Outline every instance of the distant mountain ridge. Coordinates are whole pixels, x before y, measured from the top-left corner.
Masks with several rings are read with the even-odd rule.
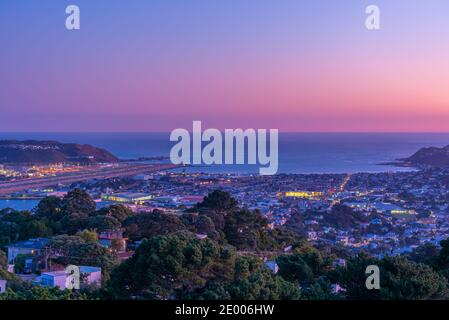
[[[47,141],[27,140],[23,141],[15,140],[0,140],[0,163],[10,163],[25,164],[23,163],[36,164],[67,163],[106,163],[119,161],[119,159],[109,152],[109,151],[86,144],[67,143],[63,143],[55,141]]]
[[[442,148],[434,147],[427,147],[419,149],[418,151],[411,156],[407,158],[399,159],[403,164],[409,166],[417,166],[417,167],[421,166],[442,167],[449,167],[449,145]]]

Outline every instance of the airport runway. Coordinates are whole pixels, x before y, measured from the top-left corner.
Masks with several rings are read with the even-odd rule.
[[[95,168],[97,169],[87,168],[79,172],[58,175],[58,176],[25,179],[16,181],[0,183],[0,195],[5,195],[30,189],[34,189],[43,188],[60,184],[65,185],[76,182],[87,181],[93,179],[105,179],[132,176],[144,173],[151,173],[159,171],[173,169],[181,166],[178,165],[167,164],[129,164],[116,167],[104,168]]]

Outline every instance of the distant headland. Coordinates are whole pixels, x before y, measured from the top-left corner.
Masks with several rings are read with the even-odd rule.
[[[41,164],[64,163],[80,163],[84,164],[95,163],[108,163],[117,162],[120,160],[108,151],[88,144],[64,143],[53,141],[47,141],[27,140],[23,141],[13,140],[0,140],[0,163],[7,164]]]
[[[398,159],[396,161],[384,163],[381,163],[381,165],[394,165],[404,167],[414,167],[418,168],[429,167],[443,168],[449,167],[449,145],[441,148],[435,147],[425,147],[420,149],[412,155],[410,157]]]

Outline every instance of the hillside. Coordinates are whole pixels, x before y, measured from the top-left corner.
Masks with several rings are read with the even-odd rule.
[[[117,162],[119,159],[106,150],[89,145],[84,145],[72,143],[62,143],[54,141],[43,141],[29,140],[25,141],[9,140],[0,140],[0,163],[17,164],[39,164],[62,163],[98,163]]]
[[[420,167],[422,166],[441,167],[449,167],[449,145],[442,148],[434,147],[428,147],[419,149],[416,153],[411,156],[407,158],[401,159],[400,160],[404,165]]]

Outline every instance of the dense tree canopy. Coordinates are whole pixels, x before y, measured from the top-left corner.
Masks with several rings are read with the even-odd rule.
[[[60,220],[62,202],[60,198],[55,196],[49,196],[44,198],[39,202],[39,203],[36,210],[36,215],[40,218],[45,218],[51,221],[55,221]]]
[[[427,265],[420,263],[416,263],[403,257],[387,257],[380,260],[364,255],[361,255],[349,260],[345,268],[338,268],[333,276],[336,281],[346,288],[346,294],[349,299],[440,299],[448,298],[448,284],[446,279]],[[365,283],[367,276],[364,274],[368,265],[375,265],[379,267],[380,275],[380,290],[367,290]]]
[[[51,258],[56,262],[65,265],[69,265],[71,264],[81,266],[81,265],[96,266],[101,267],[104,278],[104,280],[107,280],[112,269],[118,264],[118,260],[114,253],[111,252],[106,248],[95,242],[86,241],[85,239],[79,236],[72,236],[62,235],[51,238],[53,239],[48,246],[52,253]]]
[[[0,249],[0,269],[6,270],[8,265],[8,260],[6,255],[5,252]]]
[[[205,197],[202,203],[198,204],[200,208],[219,211],[227,211],[227,212],[235,210],[238,206],[237,201],[228,193],[224,191],[220,190],[215,190]]]
[[[91,217],[87,223],[87,227],[90,229],[94,229],[98,231],[113,230],[120,229],[121,225],[120,221],[115,218],[111,216],[104,215],[98,215],[94,217]]]
[[[62,203],[62,209],[63,215],[69,215],[75,213],[84,213],[89,215],[94,213],[96,209],[96,205],[94,201],[90,195],[85,191],[81,189],[75,189],[67,193],[67,195],[63,198]]]
[[[224,232],[229,243],[241,250],[255,250],[258,246],[258,242],[261,237],[261,233],[263,233],[268,224],[267,219],[263,218],[258,211],[251,211],[247,209],[243,209],[239,210],[234,210],[227,214],[225,221],[225,225]]]
[[[114,204],[107,207],[101,209],[95,214],[97,215],[111,217],[115,219],[119,222],[121,223],[133,215],[132,210],[122,204]]]
[[[332,265],[333,257],[323,255],[320,251],[310,246],[303,246],[305,247],[298,248],[291,254],[287,254],[281,255],[276,259],[279,266],[279,272],[282,277],[290,281],[297,282],[297,283],[309,285],[318,280],[320,277],[325,276],[331,271]]]
[[[196,299],[212,298],[229,299],[264,299],[299,298],[299,292],[298,288],[279,277],[273,275],[266,269],[258,258],[244,257],[237,257],[233,248],[221,246],[209,239],[200,240],[188,234],[175,235],[154,237],[143,242],[136,252],[134,256],[122,264],[113,272],[108,289],[109,294],[116,298],[128,298],[132,297],[158,299],[169,299],[173,298]]]
[[[150,238],[154,236],[169,234],[188,229],[187,228],[178,216],[171,214],[166,214],[159,210],[155,210],[151,213],[144,213],[133,216],[124,221],[123,225],[126,231],[126,235],[131,239],[136,240],[140,240],[144,238]]]

